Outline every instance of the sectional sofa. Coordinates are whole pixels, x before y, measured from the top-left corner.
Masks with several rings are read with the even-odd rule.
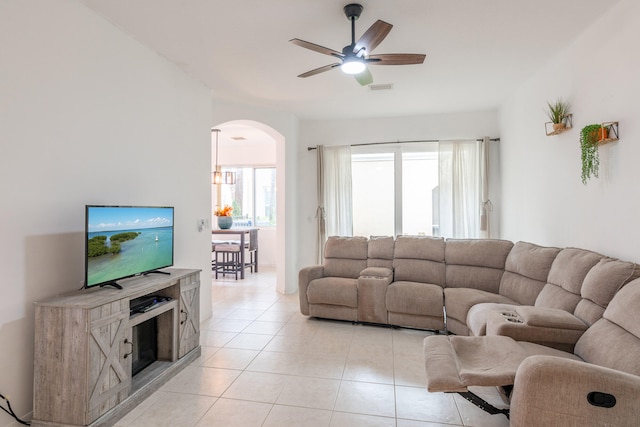
[[[416,236],[400,236],[396,239],[389,237],[330,237],[326,243],[324,264],[302,268],[299,273],[300,310],[305,315],[358,322],[383,324],[448,332],[439,336],[428,336],[423,343],[428,387],[430,391],[457,392],[489,413],[511,415],[511,426],[534,427],[552,425],[636,425],[640,412],[637,401],[640,390],[640,314],[640,269],[637,264],[608,257],[585,249],[545,247],[529,243],[500,240],[448,239]],[[469,390],[470,386],[498,386],[510,396],[510,409],[497,409]]]
[[[640,268],[635,263],[618,260],[585,249],[545,247],[529,243],[490,239],[448,239],[419,236],[379,237],[332,237],[326,241],[324,264],[302,268],[299,273],[300,310],[303,314],[316,317],[450,332],[459,335],[503,335],[570,351],[584,331],[601,317],[613,295],[627,283],[640,276]]]

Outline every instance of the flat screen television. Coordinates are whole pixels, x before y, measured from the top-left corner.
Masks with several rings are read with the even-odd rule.
[[[122,288],[116,281],[125,278],[150,273],[173,265],[174,257],[174,207],[134,206],[107,206],[87,205],[85,217],[85,287],[104,286],[109,285]]]

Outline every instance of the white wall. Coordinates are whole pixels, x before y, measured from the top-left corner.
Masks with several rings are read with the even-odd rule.
[[[34,317],[33,302],[55,294],[80,288],[84,273],[84,204],[175,205],[175,265],[209,270],[209,232],[198,233],[197,218],[208,218],[210,213],[210,138],[211,116],[210,92],[201,85],[75,1],[3,0],[0,4],[0,158],[0,218],[2,241],[0,296],[0,393],[8,397],[19,416],[26,416],[32,408]],[[202,286],[202,317],[211,315],[211,296],[210,287]],[[9,425],[12,418],[0,411],[0,425]],[[209,276],[202,274],[205,286]]]
[[[582,247],[627,260],[639,262],[640,223],[637,214],[640,209],[640,196],[638,160],[640,155],[640,87],[638,80],[640,65],[640,51],[637,44],[640,39],[640,3],[634,0],[623,0],[586,31],[566,50],[558,53],[557,58],[509,99],[501,109],[499,115],[500,122],[503,187],[502,222],[502,237],[514,240],[525,240],[545,245]],[[584,125],[619,120],[620,141],[602,146],[600,150],[600,179],[591,179],[585,187],[580,181],[580,164],[579,131]],[[546,101],[552,101],[560,96],[573,104],[573,129],[557,136],[546,137],[544,131]]]
[[[398,117],[363,119],[335,120],[306,120],[300,122],[300,142],[298,146],[298,224],[297,235],[299,250],[298,262],[300,266],[315,264],[316,218],[316,151],[308,151],[306,147],[314,147],[321,144],[326,146],[391,141],[402,141],[426,139],[459,139],[480,138],[484,136],[497,137],[498,133],[497,113],[493,111],[484,112]],[[500,206],[498,188],[494,188],[491,197],[495,206]],[[493,164],[498,165],[497,149],[492,146]],[[499,182],[498,170],[492,170],[492,182]],[[496,214],[491,217],[492,223],[498,224],[499,218]]]

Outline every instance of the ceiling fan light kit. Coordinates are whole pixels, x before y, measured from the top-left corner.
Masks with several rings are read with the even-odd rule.
[[[366,68],[365,63],[361,61],[356,58],[348,58],[341,64],[341,69],[344,73],[349,74],[358,74],[363,72]]]
[[[400,65],[423,64],[426,54],[385,54],[369,55],[373,50],[381,43],[388,34],[393,26],[379,19],[367,29],[356,43],[355,36],[355,22],[361,15],[363,8],[360,4],[353,3],[345,5],[343,9],[346,16],[351,21],[351,43],[343,48],[341,52],[312,43],[299,39],[292,39],[290,42],[304,48],[336,58],[340,61],[301,74],[297,77],[306,78],[330,70],[339,66],[344,73],[353,75],[360,84],[364,86],[371,84],[373,79],[367,65]]]

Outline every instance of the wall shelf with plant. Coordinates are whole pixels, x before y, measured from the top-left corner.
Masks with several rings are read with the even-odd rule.
[[[618,122],[604,122],[600,124],[592,124],[584,126],[580,132],[581,160],[581,180],[585,186],[592,176],[598,179],[599,173],[599,146],[614,141],[618,141],[619,135]]]
[[[603,134],[603,138],[598,141],[598,144],[601,145],[611,142],[619,140],[619,131],[618,122],[602,122],[601,127],[606,129],[606,135]]]
[[[547,115],[550,121],[545,123],[545,132],[547,136],[557,135],[566,131],[572,128],[572,115],[570,112],[570,104],[558,98],[554,103],[547,102],[548,108]]]

